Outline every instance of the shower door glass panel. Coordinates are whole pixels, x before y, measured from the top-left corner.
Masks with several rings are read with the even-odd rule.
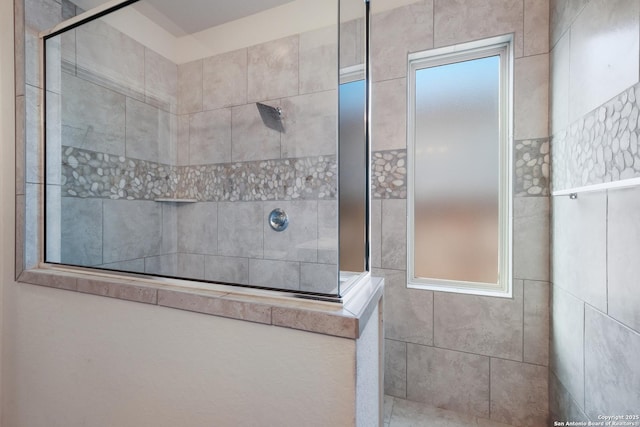
[[[415,277],[449,281],[491,283],[498,283],[500,158],[500,55],[415,70],[415,135],[413,184],[414,254],[413,264]]]
[[[139,0],[96,19],[89,19],[45,38],[46,70],[46,204],[45,261],[50,263],[292,291],[303,294],[338,295],[338,98],[339,54],[355,65],[362,65],[361,44],[362,12],[339,25],[339,1],[316,2],[304,7],[292,0],[198,2],[198,6],[163,0]],[[286,213],[289,227],[279,232],[269,224],[270,213],[278,208]],[[77,0],[73,13],[92,8],[90,0]]]

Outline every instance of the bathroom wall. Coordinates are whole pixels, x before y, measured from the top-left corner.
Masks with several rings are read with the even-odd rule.
[[[548,410],[547,382],[548,370],[549,261],[549,179],[548,76],[549,72],[548,35],[549,3],[541,0],[455,0],[426,0],[378,14],[373,1],[372,41],[374,185],[372,225],[373,239],[372,245],[374,273],[385,277],[385,390],[387,394],[434,405],[518,426],[545,426]],[[498,298],[410,289],[406,288],[406,91],[407,53],[499,35],[515,32],[514,161],[513,298]]]
[[[62,171],[49,171],[48,204],[51,211],[62,208],[61,218],[48,218],[48,260],[66,263],[201,279],[321,292],[335,292],[337,280],[336,132],[337,98],[336,84],[337,54],[337,27],[329,27],[187,63],[178,66],[102,21],[82,26],[53,40],[51,48],[48,105],[60,107],[49,113],[51,124],[62,117],[62,128],[49,130],[47,138],[63,140],[61,152],[49,151],[49,166],[62,162]],[[265,126],[254,103],[262,102],[283,108],[282,132]],[[344,23],[343,65],[354,65],[357,46],[356,25]],[[280,234],[270,229],[266,219],[270,211],[278,206],[290,214],[290,227]],[[197,200],[194,204],[154,202],[156,198],[185,198]],[[77,12],[72,3],[65,2],[65,13],[70,16]]]
[[[638,214],[640,191],[636,188],[614,189],[578,194],[576,201],[562,196],[553,197],[553,253],[550,392],[550,411],[553,420],[600,421],[599,416],[628,414],[637,415],[640,404],[640,364],[636,356],[640,351],[640,321],[637,260],[640,249],[640,218]],[[640,2],[633,0],[594,0],[577,2],[553,0],[551,4],[551,119],[553,158],[553,189],[560,190],[639,177],[638,128]]]
[[[23,62],[25,58],[22,26],[26,13],[26,24],[34,34],[60,22],[65,5],[52,0],[16,0],[16,94],[6,67],[11,68],[10,60],[6,62],[5,48],[12,49],[11,25],[4,25],[7,20],[12,21],[12,1],[0,0],[0,94],[1,116],[0,221],[3,236],[0,254],[0,274],[2,329],[2,350],[1,425],[15,427],[48,427],[55,424],[70,426],[156,425],[160,426],[249,425],[258,419],[269,425],[355,425],[354,384],[357,344],[351,340],[244,322],[85,294],[14,282],[13,259],[19,272],[23,265],[22,251],[13,251],[13,206],[16,199],[17,246],[23,238],[25,187],[38,194],[43,186],[41,174],[24,186],[25,166],[20,160],[23,155],[25,96],[38,112],[42,86],[38,78],[25,86]],[[18,115],[17,132],[16,193],[13,187],[14,149],[5,143],[5,137],[13,141],[11,117],[13,100],[17,105]],[[39,116],[31,111],[26,129],[32,144],[40,123]],[[25,53],[28,60],[36,64],[39,52],[31,44]],[[38,235],[37,218],[27,218],[28,234]]]
[[[337,170],[336,166],[337,86],[337,27],[329,27],[178,65],[178,164],[187,170],[180,178],[178,193],[203,202],[178,207],[178,258],[188,266],[187,277],[311,291],[334,292],[337,281]],[[290,224],[286,231],[276,232],[270,228],[267,220],[269,211],[281,207],[288,213]],[[262,120],[256,102],[281,108],[280,130]]]
[[[140,272],[161,273],[158,256],[176,253],[176,206],[153,202],[156,197],[172,197],[177,186],[177,173],[175,168],[177,128],[177,66],[99,19],[47,41],[47,197],[48,212],[57,216],[47,215],[47,259],[51,261]],[[27,68],[28,84],[38,85],[36,63]],[[64,1],[63,18],[69,18],[79,12],[72,3]],[[35,33],[27,38],[29,45],[36,42]]]

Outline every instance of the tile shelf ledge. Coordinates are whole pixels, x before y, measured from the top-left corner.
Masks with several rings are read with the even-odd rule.
[[[23,271],[17,281],[23,283],[147,304],[274,326],[288,328],[351,339],[358,339],[383,295],[384,282],[383,278],[367,277],[365,283],[359,283],[351,296],[340,303],[298,299],[284,292],[239,288],[232,286],[138,276],[118,276],[108,273],[79,270],[41,263],[40,267]]]
[[[164,203],[195,203],[199,200],[195,199],[177,198],[158,198],[154,199],[155,202]]]

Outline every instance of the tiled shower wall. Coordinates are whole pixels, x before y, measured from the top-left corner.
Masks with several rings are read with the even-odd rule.
[[[599,416],[627,414],[636,416],[640,407],[640,365],[637,356],[640,352],[640,296],[638,290],[640,237],[640,191],[636,188],[614,189],[578,194],[578,198],[553,197],[553,254],[550,393],[551,420],[568,421],[600,421]],[[587,0],[579,1],[553,0],[551,11],[551,79],[554,191],[639,177],[638,130],[640,3],[636,0]]]
[[[518,426],[541,426],[546,424],[548,405],[549,233],[549,186],[548,79],[549,70],[548,41],[549,3],[542,0],[425,0],[382,13],[374,13],[372,25],[373,129],[373,148],[379,156],[374,159],[374,175],[394,168],[400,187],[390,191],[374,191],[372,224],[373,232],[372,246],[374,273],[385,277],[385,393]],[[513,278],[513,298],[507,299],[410,289],[406,288],[406,189],[403,185],[406,149],[406,95],[407,53],[460,43],[506,33],[515,33],[515,95]]]
[[[57,227],[64,243],[58,255],[63,262],[200,279],[327,292],[333,291],[337,280],[336,141],[336,68],[336,28],[326,28],[177,66],[102,22],[93,22],[60,37],[62,72],[53,90],[48,103],[60,106],[48,122],[53,123],[62,114],[62,128],[49,132],[50,139],[57,131],[63,142],[62,152],[49,157],[49,165],[63,160],[58,192],[63,198],[48,197],[52,212],[60,204],[63,214],[58,220],[49,221],[49,233]],[[284,132],[267,128],[258,114],[255,101],[282,107]],[[290,216],[290,228],[281,234],[271,230],[266,221],[269,212],[276,207],[284,208]],[[351,37],[342,50],[343,64],[352,66],[357,56],[357,37]],[[154,202],[155,198],[187,198],[199,201],[193,204]],[[357,22],[349,22],[342,29],[355,33]],[[53,91],[62,87],[62,102]]]
[[[68,263],[141,272],[161,273],[166,265],[162,257],[176,253],[177,216],[175,207],[154,202],[155,197],[168,197],[177,185],[177,175],[174,167],[177,135],[177,66],[99,19],[70,31],[47,43],[56,48],[47,50],[48,67],[47,80],[47,123],[61,123],[60,127],[47,126],[48,141],[62,140],[60,152],[56,152],[56,144],[48,144],[48,182],[60,184],[59,194],[48,185],[48,259]],[[63,9],[71,16],[72,4],[66,1]],[[60,217],[57,223],[49,219],[59,209]],[[61,244],[51,237],[56,230],[59,234]],[[59,164],[63,166],[58,171],[54,167]]]
[[[207,278],[208,270],[223,272],[225,281],[312,291],[332,291],[337,281],[336,141],[337,91],[335,78],[337,67],[337,28],[332,27],[289,37],[183,64],[178,67],[178,165],[196,172],[237,166],[238,170],[227,170],[224,180],[242,182],[249,178],[235,193],[207,196],[192,181],[202,181],[201,175],[185,180],[187,195],[207,202],[178,208],[178,255],[198,270],[189,277]],[[256,101],[282,109],[282,131],[268,127],[260,116]],[[266,221],[270,210],[281,207],[289,215],[290,227],[281,233],[271,230]],[[203,230],[193,224],[211,224]],[[253,181],[260,185],[252,189]]]

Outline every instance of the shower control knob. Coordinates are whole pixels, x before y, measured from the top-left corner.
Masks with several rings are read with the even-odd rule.
[[[276,208],[270,212],[269,217],[269,224],[272,229],[278,232],[284,231],[288,226],[289,222],[288,217],[285,211],[279,208]]]

